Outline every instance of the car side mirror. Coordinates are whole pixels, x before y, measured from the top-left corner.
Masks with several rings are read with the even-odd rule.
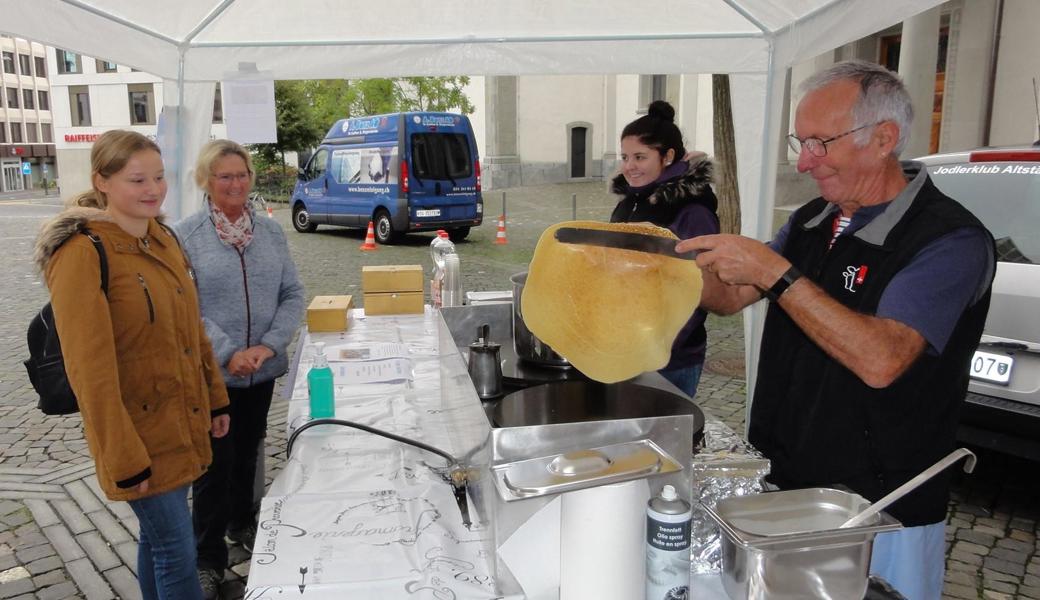
[[[297,178],[302,181],[307,181],[309,178],[309,173],[306,171],[299,171],[297,175]]]

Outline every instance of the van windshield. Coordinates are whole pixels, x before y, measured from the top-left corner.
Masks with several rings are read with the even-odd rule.
[[[979,218],[996,239],[998,261],[1031,264],[1040,263],[1040,175],[1033,164],[992,162],[994,163],[933,166],[927,169],[937,189],[959,202]]]
[[[463,134],[441,133],[416,133],[411,135],[412,171],[418,179],[451,180],[473,177],[473,163],[467,137]]]

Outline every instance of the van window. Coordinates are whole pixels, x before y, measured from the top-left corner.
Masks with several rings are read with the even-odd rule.
[[[938,189],[959,202],[980,219],[993,235],[996,241],[998,261],[1030,264],[1040,263],[1040,230],[1037,226],[1040,221],[1040,175],[1031,173],[1032,164],[1023,164],[994,162],[982,164],[948,165],[929,167],[929,173]]]
[[[463,134],[435,133],[416,133],[411,136],[413,174],[420,179],[461,179],[473,176],[473,165],[467,136]]]
[[[340,149],[332,152],[331,170],[333,178],[339,183],[358,183],[360,176],[360,170],[361,160],[360,151]]]
[[[328,151],[324,149],[320,149],[313,157],[308,168],[309,178],[313,180],[321,177],[325,174],[327,167],[328,155]]]

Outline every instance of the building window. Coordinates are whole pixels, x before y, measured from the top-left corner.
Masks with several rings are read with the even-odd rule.
[[[104,61],[100,59],[96,59],[96,71],[99,73],[113,73],[117,71],[117,64],[113,62]]]
[[[639,112],[645,113],[650,103],[657,100],[667,100],[667,75],[641,75],[639,79]]]
[[[10,123],[11,137],[11,143],[23,143],[22,130],[21,123]]]
[[[38,56],[34,56],[35,68],[36,77],[42,78],[46,78],[46,61],[45,57]]]
[[[56,49],[56,56],[59,74],[75,74],[82,73],[81,59],[80,55],[60,49]]]
[[[6,88],[7,104],[8,108],[19,108],[20,104],[18,93],[18,89],[11,87]]]
[[[18,54],[21,74],[27,76],[32,76],[32,65],[31,56],[24,54]]]
[[[0,121],[0,143],[7,143],[7,130],[6,123]]]
[[[50,110],[49,103],[49,92],[41,90],[38,91],[39,107],[40,110]]]
[[[27,143],[38,143],[39,139],[37,127],[36,123],[31,123],[27,122],[25,125],[26,133],[26,139]]]
[[[23,94],[24,108],[27,109],[35,109],[35,99],[34,94],[32,89],[22,89]]]
[[[136,84],[128,86],[128,90],[130,113],[130,121],[132,125],[150,125],[155,124],[154,99],[154,88],[153,84]]]
[[[14,52],[2,51],[3,70],[4,72],[13,74],[16,73],[15,66]]]
[[[69,86],[71,118],[72,126],[91,126],[91,121],[88,86]]]
[[[50,123],[41,123],[40,125],[42,133],[42,141],[46,143],[53,143],[53,139],[52,126]]]
[[[223,123],[222,95],[220,83],[216,83],[214,99],[213,114],[213,118],[212,122],[216,124]]]

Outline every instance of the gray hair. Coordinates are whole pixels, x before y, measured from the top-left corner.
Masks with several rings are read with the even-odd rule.
[[[852,81],[860,83],[860,95],[853,108],[853,127],[863,127],[885,121],[891,121],[897,124],[899,131],[899,139],[892,153],[897,157],[901,154],[907,144],[913,119],[913,109],[910,96],[901,79],[897,74],[878,64],[861,60],[849,60],[837,64],[813,75],[801,84],[800,89],[804,95],[840,81]],[[864,145],[869,140],[870,128],[853,133],[853,139],[858,146]]]

